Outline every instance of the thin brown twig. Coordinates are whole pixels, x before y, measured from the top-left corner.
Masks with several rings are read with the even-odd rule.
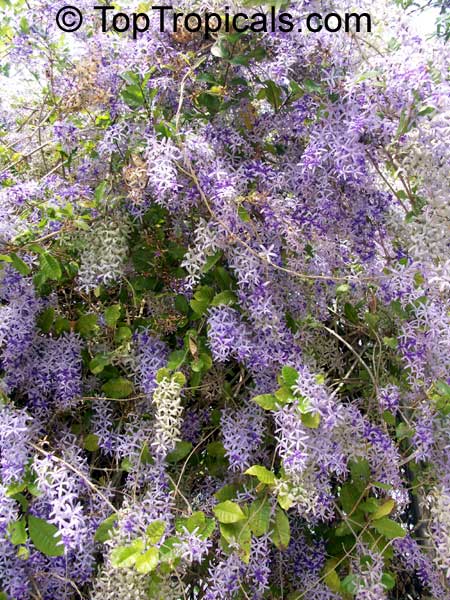
[[[0,173],[1,174],[3,174],[9,171],[9,170],[22,162],[22,161],[27,159],[36,153],[41,151],[44,148],[52,144],[52,142],[51,141],[47,141],[42,144],[28,153],[20,157],[20,158],[13,162],[7,165]]]
[[[103,493],[99,490],[97,486],[92,483],[81,471],[63,459],[50,452],[47,451],[33,443],[29,443],[29,445],[42,455],[48,457],[52,457],[56,461],[62,464],[71,470],[79,476],[95,493],[97,495],[111,508],[114,513],[117,512],[115,507]]]

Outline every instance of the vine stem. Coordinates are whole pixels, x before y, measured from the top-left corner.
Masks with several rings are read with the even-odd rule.
[[[98,488],[98,487],[91,482],[81,471],[63,459],[57,456],[50,452],[45,451],[45,450],[33,443],[29,443],[29,445],[42,455],[47,457],[51,457],[57,462],[62,464],[71,470],[79,476],[86,484],[89,487],[111,508],[114,513],[118,512],[117,511],[113,504],[109,500]]]
[[[174,489],[174,500],[179,492],[181,494],[179,490],[180,484],[189,460],[192,456],[203,443],[208,439],[216,432],[219,430],[219,427],[216,427],[195,446],[191,451],[184,462],[178,479],[176,485]]]
[[[1,174],[3,174],[7,172],[12,168],[24,160],[25,160],[30,157],[36,153],[41,151],[42,150],[46,147],[52,144],[52,142],[48,141],[47,141],[31,151],[29,153],[22,156],[17,160],[11,163],[4,168],[0,173]]]
[[[177,110],[175,117],[175,129],[178,134],[181,115],[182,108],[184,100],[184,96],[185,86],[188,79],[195,71],[207,58],[207,56],[203,56],[197,63],[190,67],[183,77],[181,81],[180,88],[180,92]]]
[[[376,380],[370,368],[367,364],[351,345],[345,339],[332,329],[324,325],[321,325],[326,331],[335,337],[349,349],[356,358],[367,371],[376,391],[378,389],[378,385]]]

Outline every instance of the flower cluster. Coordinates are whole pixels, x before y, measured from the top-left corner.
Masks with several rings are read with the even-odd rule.
[[[182,413],[183,409],[181,403],[181,392],[185,379],[183,373],[178,373],[171,377],[166,375],[160,371],[157,379],[158,385],[153,395],[153,403],[155,407],[155,427],[154,438],[151,442],[151,446],[157,456],[164,456],[169,452],[174,449],[176,442],[180,440],[180,433]]]
[[[127,235],[128,228],[125,221],[109,219],[95,224],[90,231],[86,233],[82,242],[82,249],[80,255],[80,267],[78,273],[78,285],[80,289],[89,292],[101,285],[109,285],[123,276],[125,263],[128,252]]]

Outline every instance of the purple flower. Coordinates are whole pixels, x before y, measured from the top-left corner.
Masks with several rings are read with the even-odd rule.
[[[223,409],[221,417],[221,430],[226,454],[232,471],[242,471],[249,467],[254,460],[256,452],[262,441],[265,429],[264,424],[265,420],[263,410],[255,403],[246,403],[243,407],[237,410],[233,410],[229,408]]]
[[[396,385],[390,384],[378,390],[378,395],[380,407],[382,411],[389,411],[395,414],[398,410],[399,407],[400,395],[399,389]]]
[[[142,331],[135,336],[137,363],[137,372],[139,384],[145,394],[150,398],[156,386],[156,382],[155,377],[158,370],[166,365],[168,356],[167,348],[165,344],[147,331]]]

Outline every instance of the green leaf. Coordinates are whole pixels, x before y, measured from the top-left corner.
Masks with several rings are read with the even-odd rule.
[[[398,342],[397,338],[393,337],[383,337],[383,343],[388,347],[395,350],[398,348]]]
[[[406,111],[406,109],[403,109],[400,115],[400,117],[398,127],[396,134],[396,137],[399,137],[406,133],[410,127],[409,112]]]
[[[266,484],[271,485],[275,484],[276,479],[274,474],[265,467],[258,465],[254,465],[246,470],[244,474],[255,476],[262,483]]]
[[[396,584],[396,580],[395,578],[392,574],[385,572],[382,575],[381,580],[382,584],[385,589],[390,590],[394,589],[394,588]]]
[[[8,526],[8,531],[10,538],[11,543],[15,545],[25,544],[27,540],[26,521],[25,517],[23,517],[18,520],[11,522]]]
[[[157,567],[159,560],[159,551],[157,547],[152,547],[137,558],[135,562],[135,568],[138,573],[146,575],[152,571]]]
[[[27,487],[27,482],[23,481],[21,482],[15,482],[9,485],[6,490],[6,496],[9,497],[15,496],[17,494],[24,491]]]
[[[234,281],[228,270],[220,265],[218,265],[214,271],[214,275],[221,289],[230,289],[233,287]]]
[[[400,442],[402,439],[406,439],[412,437],[413,433],[412,431],[406,423],[402,422],[396,427],[396,437]]]
[[[323,579],[326,585],[334,592],[339,592],[341,588],[341,584],[340,579],[335,569],[329,569],[327,571],[325,566],[324,572]]]
[[[178,385],[180,387],[184,386],[186,382],[186,377],[182,372],[176,371],[172,376],[172,381]]]
[[[21,275],[26,276],[30,274],[31,273],[31,269],[17,254],[13,253],[10,256],[12,265]]]
[[[145,102],[145,98],[141,86],[137,84],[131,84],[124,88],[121,93],[122,98],[126,104],[132,108],[137,108],[143,106]]]
[[[203,539],[207,539],[211,535],[215,528],[216,524],[215,520],[210,518],[206,518],[204,513],[201,511],[197,511],[187,518],[185,517],[176,519],[176,531],[179,533],[184,533],[185,529],[191,533],[197,532],[195,533]]]
[[[350,462],[350,469],[352,480],[357,489],[362,492],[362,491],[367,485],[369,481],[370,475],[370,465],[366,459],[358,459],[360,460]]]
[[[201,286],[195,291],[194,298],[190,301],[190,305],[193,311],[199,316],[203,315],[206,311],[214,295],[214,292],[212,288],[208,286]]]
[[[196,98],[196,103],[200,106],[205,107],[210,114],[217,113],[220,109],[221,103],[221,99],[218,95],[205,92],[201,92]]]
[[[372,522],[372,527],[382,535],[389,539],[403,538],[406,534],[406,532],[400,524],[386,517],[377,520]]]
[[[199,531],[203,529],[205,525],[206,520],[204,512],[200,511],[195,511],[190,517],[186,518],[177,519],[176,524],[176,530],[181,533],[184,532],[184,527],[192,534],[195,530]]]
[[[418,115],[421,116],[425,116],[434,113],[436,110],[437,109],[431,106],[426,106],[418,111]]]
[[[356,524],[355,517],[356,511],[352,515],[350,519],[343,521],[337,525],[335,529],[335,533],[336,537],[346,537],[353,536],[363,528]]]
[[[214,441],[207,445],[207,454],[214,457],[223,458],[226,454],[226,452],[222,442],[218,441]]]
[[[114,568],[125,568],[132,567],[135,563],[139,555],[144,551],[145,545],[143,539],[136,539],[131,544],[124,546],[120,546],[112,550],[110,557],[111,563]]]
[[[55,320],[54,326],[56,334],[59,335],[64,332],[69,332],[71,328],[70,322],[67,318],[63,317],[57,317]]]
[[[378,488],[388,491],[392,489],[392,485],[377,481],[373,481],[371,485]]]
[[[364,318],[370,328],[374,331],[376,331],[380,319],[379,315],[375,314],[371,312],[367,312],[364,314]]]
[[[28,560],[30,555],[30,551],[28,547],[21,545],[23,546],[19,546],[16,555],[19,559],[26,561]],[[2,600],[2,597],[0,593],[0,600]]]
[[[32,481],[27,483],[27,487],[28,491],[32,496],[37,497],[41,496],[43,494],[42,493],[35,481]]]
[[[223,502],[216,505],[213,509],[214,514],[220,523],[228,524],[237,522],[241,520],[245,519],[245,515],[239,505],[229,500]]]
[[[302,423],[307,427],[309,428],[316,429],[319,427],[321,418],[319,413],[306,412],[301,415],[301,417]]]
[[[106,354],[97,354],[89,363],[89,368],[92,373],[96,375],[102,372],[110,363],[110,357]]]
[[[108,381],[102,386],[102,390],[106,395],[108,397],[114,399],[123,399],[128,397],[132,394],[133,390],[133,386],[131,382],[125,378],[119,377],[121,378],[112,379]]]
[[[193,446],[191,442],[182,441],[177,442],[174,450],[167,455],[167,461],[171,463],[176,463],[180,461],[186,457],[191,452]]]
[[[311,406],[310,401],[307,397],[302,396],[298,399],[298,403],[297,405],[300,412],[303,415],[308,414],[306,413],[311,413]]]
[[[439,380],[435,382],[434,386],[440,395],[450,398],[450,385],[445,382],[446,381]]]
[[[277,501],[281,508],[287,511],[288,510],[293,506],[294,502],[294,501],[290,495],[281,493],[277,495]]]
[[[225,524],[224,522],[220,526],[220,531],[225,541],[231,544],[238,544],[239,548],[238,554],[244,563],[248,564],[250,558],[251,544],[251,531],[247,519],[239,522]]]
[[[21,507],[24,512],[28,510],[29,504],[29,503],[27,499],[23,494],[19,493],[17,494],[12,495],[12,496],[17,503],[20,504]]]
[[[357,311],[355,307],[351,304],[347,302],[344,306],[344,313],[346,318],[352,323],[357,324],[359,321],[359,316]]]
[[[283,382],[287,387],[291,388],[296,385],[299,377],[298,371],[292,367],[288,366],[283,366],[281,373]]]
[[[109,539],[109,534],[113,529],[118,517],[117,513],[114,513],[108,517],[100,523],[98,527],[94,536],[94,541],[98,542],[103,543]]]
[[[378,508],[372,516],[372,520],[377,520],[386,516],[390,514],[394,508],[395,507],[395,503],[393,499],[389,499],[380,506]]]
[[[215,295],[211,302],[211,306],[218,306],[223,304],[227,305],[231,305],[236,303],[237,299],[236,295],[230,290],[225,290]]]
[[[376,70],[371,70],[363,72],[356,80],[356,84],[364,81],[368,79],[376,78],[381,75],[381,72]]]
[[[157,544],[160,540],[164,533],[166,529],[166,523],[161,520],[152,521],[148,526],[146,530],[146,534],[149,544]]]
[[[382,414],[383,419],[388,425],[395,426],[396,424],[396,419],[394,414],[389,411],[385,410]]]
[[[408,318],[408,313],[403,307],[399,300],[395,300],[390,303],[390,306],[395,314],[400,318],[404,320]]]
[[[357,486],[352,483],[345,483],[341,488],[339,495],[340,502],[342,507],[346,514],[351,513],[355,508],[357,504],[361,494]]]
[[[62,275],[62,269],[59,260],[54,257],[49,253],[45,253],[40,255],[40,266],[47,279],[56,280],[61,279]]]
[[[131,84],[139,84],[141,80],[141,77],[139,73],[130,70],[120,74],[121,79],[123,79],[126,83]]]
[[[132,337],[132,332],[130,328],[126,326],[122,326],[117,329],[114,338],[115,342],[119,344],[129,341]]]
[[[342,591],[352,595],[355,595],[357,591],[359,586],[357,577],[353,574],[350,574],[345,577],[341,583]]]
[[[147,443],[144,443],[140,454],[140,462],[143,464],[154,464],[154,460]]]
[[[222,250],[219,250],[213,254],[206,259],[205,263],[202,268],[201,272],[204,273],[208,273],[219,261],[222,257]]]
[[[223,502],[226,500],[230,500],[236,496],[236,490],[237,492],[235,485],[231,484],[226,484],[215,493],[214,496],[219,502]]]
[[[216,527],[216,523],[214,519],[209,517],[206,521],[205,527],[203,529],[200,533],[200,537],[203,539],[206,539],[210,537],[214,531]]]
[[[322,90],[321,86],[317,83],[312,80],[307,78],[302,81],[303,85],[305,89],[308,93],[320,93]]]
[[[162,383],[164,379],[170,379],[171,375],[171,373],[169,369],[164,367],[157,371],[155,379],[158,384]]]
[[[99,448],[99,443],[98,445],[99,440],[98,436],[94,434],[88,434],[84,439],[84,449],[85,449],[91,452],[97,451]]]
[[[176,350],[172,352],[169,356],[167,365],[168,369],[173,370],[179,369],[185,361],[187,354],[187,350]]]
[[[28,526],[30,538],[35,548],[45,555],[48,556],[64,556],[64,546],[61,541],[61,537],[56,526],[32,515],[29,515],[28,520]]]
[[[264,394],[253,397],[253,401],[255,402],[262,408],[265,410],[276,410],[278,403],[276,397],[272,394]]]
[[[278,404],[283,405],[288,404],[294,401],[295,399],[289,387],[285,386],[283,386],[277,390],[276,391],[274,395]]]
[[[106,324],[110,327],[114,327],[120,318],[121,314],[121,308],[120,304],[116,304],[106,308],[104,311],[104,316]]]
[[[280,506],[276,506],[275,517],[272,535],[271,538],[276,547],[280,550],[285,550],[289,546],[290,538],[290,526],[289,519],[284,510],[282,510]]]
[[[190,365],[193,372],[196,373],[201,373],[205,366],[204,361],[200,358],[197,359],[192,361],[191,361]]]
[[[38,291],[42,290],[47,281],[47,277],[43,271],[41,270],[40,270],[34,275],[33,280],[34,285]]]
[[[240,218],[243,222],[250,222],[251,220],[250,214],[249,213],[246,208],[242,205],[239,205],[238,208],[238,214]]]
[[[448,416],[450,413],[450,387],[445,381],[439,380],[434,383],[432,390],[429,394],[430,399],[434,402],[436,407],[439,412],[445,416]]]
[[[198,316],[202,316],[206,311],[209,305],[209,302],[205,300],[200,301],[195,299],[190,300],[190,305],[192,309],[196,314]]]
[[[374,513],[378,510],[379,506],[379,501],[375,498],[371,497],[364,501],[359,504],[359,508],[365,512],[366,513]]]
[[[267,533],[270,527],[271,509],[268,498],[263,496],[263,497],[258,498],[252,502],[249,508],[249,525],[253,534],[258,537]]]
[[[350,289],[350,288],[349,284],[342,284],[336,287],[336,293],[339,294],[343,294],[347,293]]]
[[[187,315],[189,312],[189,304],[185,296],[181,294],[178,294],[175,298],[174,303],[176,310],[182,314]]]
[[[104,197],[108,183],[105,179],[105,181],[101,182],[96,188],[94,192],[94,198],[96,202],[100,202]]]
[[[49,333],[52,327],[54,321],[55,315],[55,308],[49,307],[40,314],[37,320],[37,326],[45,333]]]
[[[264,83],[264,88],[258,93],[257,97],[261,99],[264,98],[268,101],[275,110],[279,109],[282,103],[282,88],[272,80],[265,80]]]
[[[162,564],[168,565],[165,571],[163,566],[162,573],[169,573],[172,569],[180,560],[177,555],[176,546],[180,541],[178,537],[172,536],[164,540],[163,544],[159,547],[159,559]]]
[[[83,337],[87,337],[92,335],[96,331],[98,327],[97,322],[97,314],[83,314],[78,320],[76,324],[76,331],[82,335]]]

